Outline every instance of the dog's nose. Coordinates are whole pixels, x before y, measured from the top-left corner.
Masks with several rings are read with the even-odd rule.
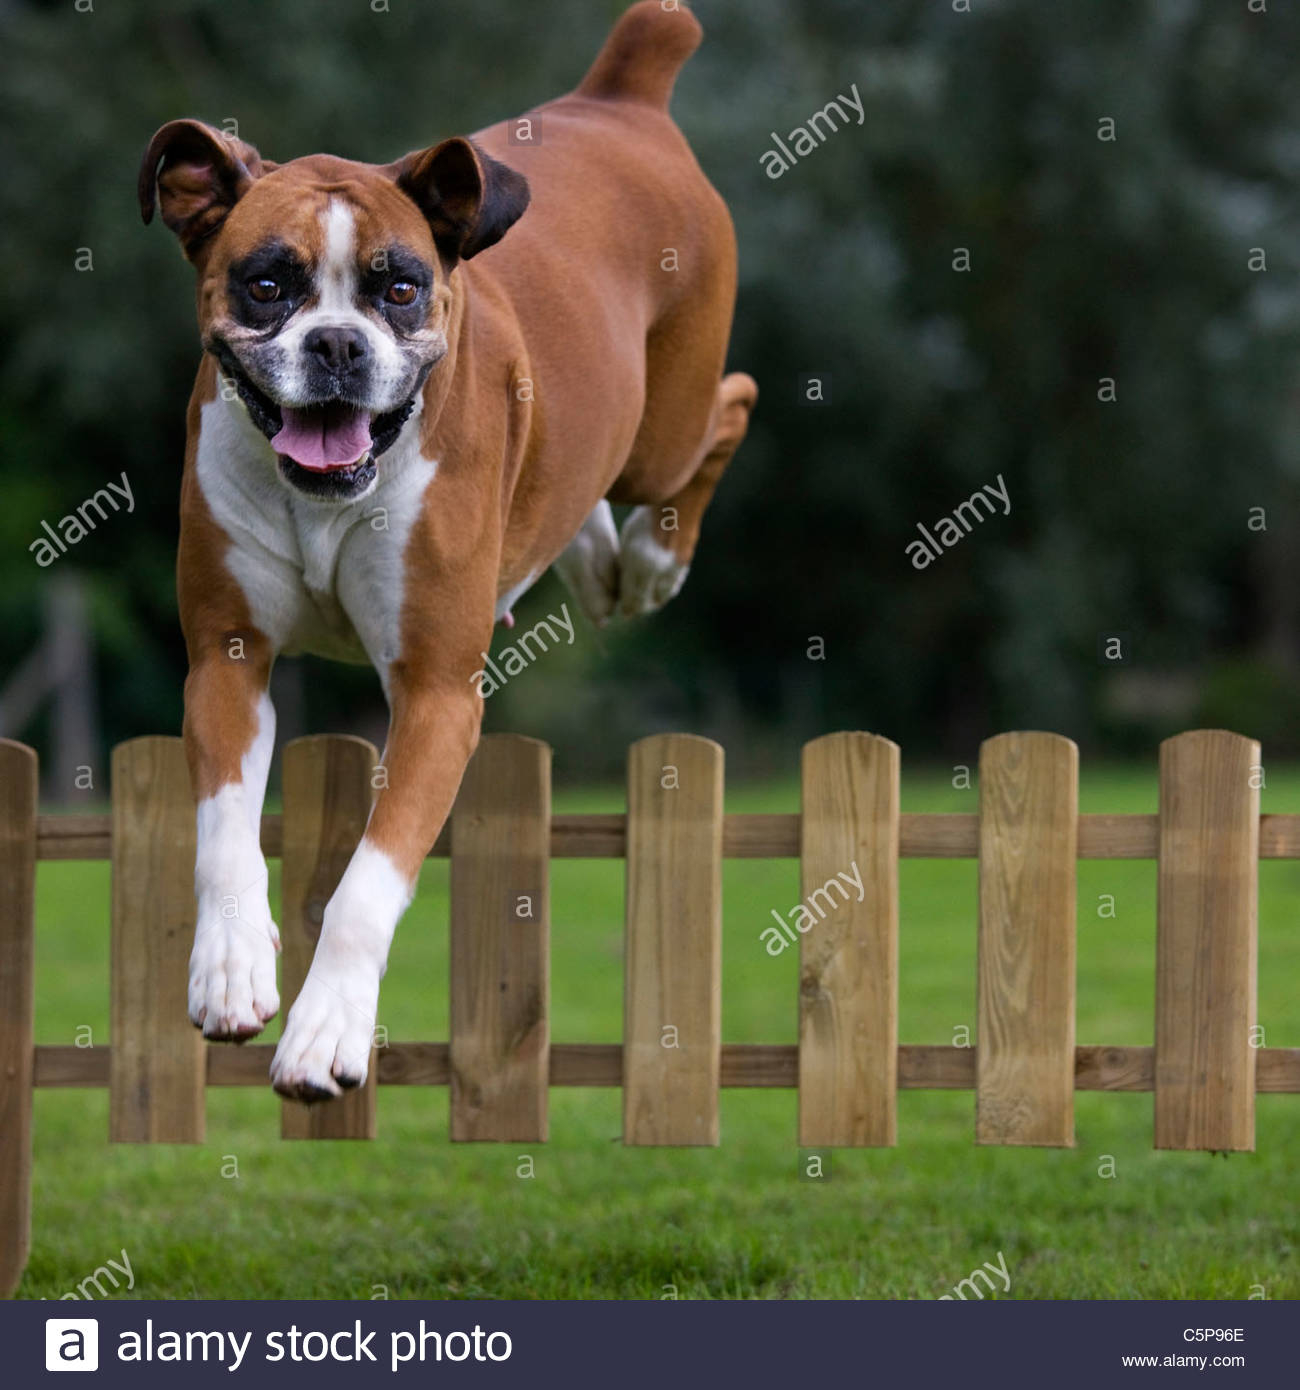
[[[304,351],[319,359],[321,363],[332,375],[341,376],[356,368],[367,355],[367,344],[363,334],[351,328],[335,327],[323,327],[312,330],[304,339]]]

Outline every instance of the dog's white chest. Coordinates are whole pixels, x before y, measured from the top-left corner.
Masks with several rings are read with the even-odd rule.
[[[290,491],[278,476],[267,443],[236,404],[219,399],[204,405],[197,460],[198,481],[215,520],[231,540],[224,561],[245,595],[254,624],[267,635],[277,652],[308,652],[343,661],[371,661],[386,684],[387,668],[401,653],[401,612],[405,594],[403,552],[437,465],[419,455],[417,421],[410,421],[397,443],[380,458],[377,483],[365,497],[342,504],[306,498]]]
[[[344,660],[364,661],[368,649],[341,598],[342,576],[362,569],[373,576],[378,558],[364,536],[354,535],[355,522],[345,527],[290,506],[288,517],[300,556],[303,599],[296,614],[293,630],[286,634],[284,650],[290,654],[307,651]],[[391,602],[371,584],[373,607],[357,609],[364,625],[378,615],[387,623]]]

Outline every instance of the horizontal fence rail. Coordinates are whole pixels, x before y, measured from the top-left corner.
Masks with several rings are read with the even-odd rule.
[[[1070,1147],[1076,1091],[1154,1092],[1154,1144],[1179,1150],[1253,1149],[1257,1093],[1300,1093],[1300,1048],[1255,1047],[1259,859],[1300,859],[1300,815],[1260,815],[1257,742],[1214,729],[1182,734],[1162,744],[1156,815],[1078,814],[1078,751],[1068,739],[1045,733],[999,734],[981,748],[978,814],[901,814],[899,748],[870,733],[828,734],[803,748],[800,813],[724,815],[723,749],[708,740],[675,733],[644,739],[630,749],[626,814],[552,815],[549,747],[511,734],[483,738],[433,856],[451,859],[450,1040],[388,1043],[374,1050],[368,1083],[339,1100],[315,1107],[282,1106],[283,1138],[374,1138],[377,1086],[448,1086],[453,1140],[545,1141],[549,1086],[621,1087],[626,1144],[716,1145],[719,1088],[796,1087],[803,1147],[894,1145],[899,1090],[973,1090],[976,1142]],[[37,763],[32,749],[0,739],[0,1291],[10,1292],[21,1275],[30,1239],[31,1117],[34,1088],[107,1087],[111,1140],[203,1142],[206,1086],[265,1086],[274,1045],[208,1046],[186,1018],[186,986],[193,921],[194,808],[180,739],[145,737],[114,749],[110,815],[40,815],[36,803]],[[321,737],[295,740],[284,750],[284,814],[262,817],[262,849],[282,861],[281,926],[286,1007],[307,971],[324,910],[370,814],[376,749],[359,738]],[[1153,1046],[1080,1045],[1075,1036],[1076,862],[1081,859],[1153,859],[1158,864]],[[799,919],[798,1044],[730,1044],[721,1039],[722,860],[798,857],[807,921]],[[901,858],[975,858],[980,874],[971,927],[977,942],[975,1045],[899,1044],[898,864]],[[110,1042],[106,1046],[34,1045],[35,866],[38,860],[111,860]],[[550,859],[625,859],[624,1039],[572,1045],[550,1040]],[[850,865],[855,892],[835,901],[831,884]]]
[[[1153,1092],[1156,1054],[1153,1046],[1077,1045],[1074,1050],[1074,1090],[1080,1091]],[[976,1047],[902,1044],[897,1047],[897,1085],[900,1090],[974,1090],[976,1077]],[[720,1085],[727,1089],[794,1088],[799,1084],[799,1046],[792,1044],[723,1044],[720,1050]],[[109,1085],[111,1046],[42,1045],[35,1048],[35,1086],[43,1088],[103,1088]],[[621,1044],[554,1044],[549,1051],[548,1085],[571,1087],[622,1087],[624,1050]],[[377,1053],[380,1086],[445,1086],[451,1083],[449,1043],[391,1042]],[[274,1045],[249,1043],[236,1048],[210,1048],[207,1053],[206,1085],[218,1087],[265,1087]],[[1300,1048],[1264,1047],[1257,1049],[1257,1093],[1300,1093]]]
[[[1091,813],[1078,816],[1078,858],[1083,860],[1156,859],[1159,841],[1159,817],[1151,813]],[[972,813],[902,813],[899,818],[899,857],[907,859],[971,859],[979,854],[979,815]],[[723,815],[723,859],[795,859],[800,855],[802,817],[796,813],[736,813]],[[625,813],[562,813],[551,816],[549,852],[552,859],[625,859],[627,818]],[[106,814],[69,813],[37,816],[36,857],[41,860],[108,860],[111,856],[111,817]],[[1259,819],[1259,857],[1263,859],[1300,859],[1300,814],[1262,814]],[[283,845],[283,815],[267,814],[261,818],[261,844],[265,856],[280,858]],[[444,831],[431,851],[429,858],[451,858],[450,831]]]

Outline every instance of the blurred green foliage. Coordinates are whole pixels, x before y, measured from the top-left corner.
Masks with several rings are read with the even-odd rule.
[[[491,701],[488,724],[548,736],[580,776],[618,766],[627,739],[673,723],[726,737],[735,766],[793,763],[796,739],[833,726],[871,727],[922,753],[961,753],[998,728],[1042,726],[1113,746],[1178,725],[1181,715],[1117,716],[1124,680],[1192,679],[1217,719],[1300,747],[1300,722],[1275,704],[1295,689],[1300,590],[1300,466],[1295,445],[1300,237],[1300,16],[1295,7],[1163,0],[973,0],[969,14],[934,0],[709,0],[697,5],[708,36],[679,83],[674,113],[736,216],[743,271],[732,357],[764,390],[750,436],[714,501],[689,585],[661,616],[615,631],[581,629],[573,650]],[[278,160],[319,149],[376,161],[530,107],[576,83],[622,5],[617,0],[481,1],[457,8],[405,0],[208,0],[32,4],[4,7],[0,302],[5,369],[0,379],[0,678],[36,641],[43,572],[26,549],[38,531],[125,468],[138,501],[58,562],[92,575],[106,738],[178,728],[183,667],[172,584],[184,407],[197,355],[190,272],[169,235],[141,225],[133,193],[138,159],[153,129],[176,115],[237,122],[241,135]],[[373,728],[381,698],[372,675],[311,662],[300,718],[311,729]],[[1013,505],[920,573],[904,554],[917,532],[1002,473]],[[771,143],[856,82],[866,114],[773,181],[759,160]],[[1129,635],[1129,666],[1106,670],[1097,645],[1111,631]],[[802,404],[799,377],[829,374],[830,404]],[[520,606],[521,621],[562,601],[552,579]],[[1266,531],[1249,529],[1250,507],[1265,508]]]

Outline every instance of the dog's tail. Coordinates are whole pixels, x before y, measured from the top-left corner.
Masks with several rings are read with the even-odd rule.
[[[589,98],[636,101],[666,109],[680,68],[696,49],[702,38],[702,28],[692,13],[679,3],[664,5],[660,0],[639,0],[618,21],[576,93]]]

